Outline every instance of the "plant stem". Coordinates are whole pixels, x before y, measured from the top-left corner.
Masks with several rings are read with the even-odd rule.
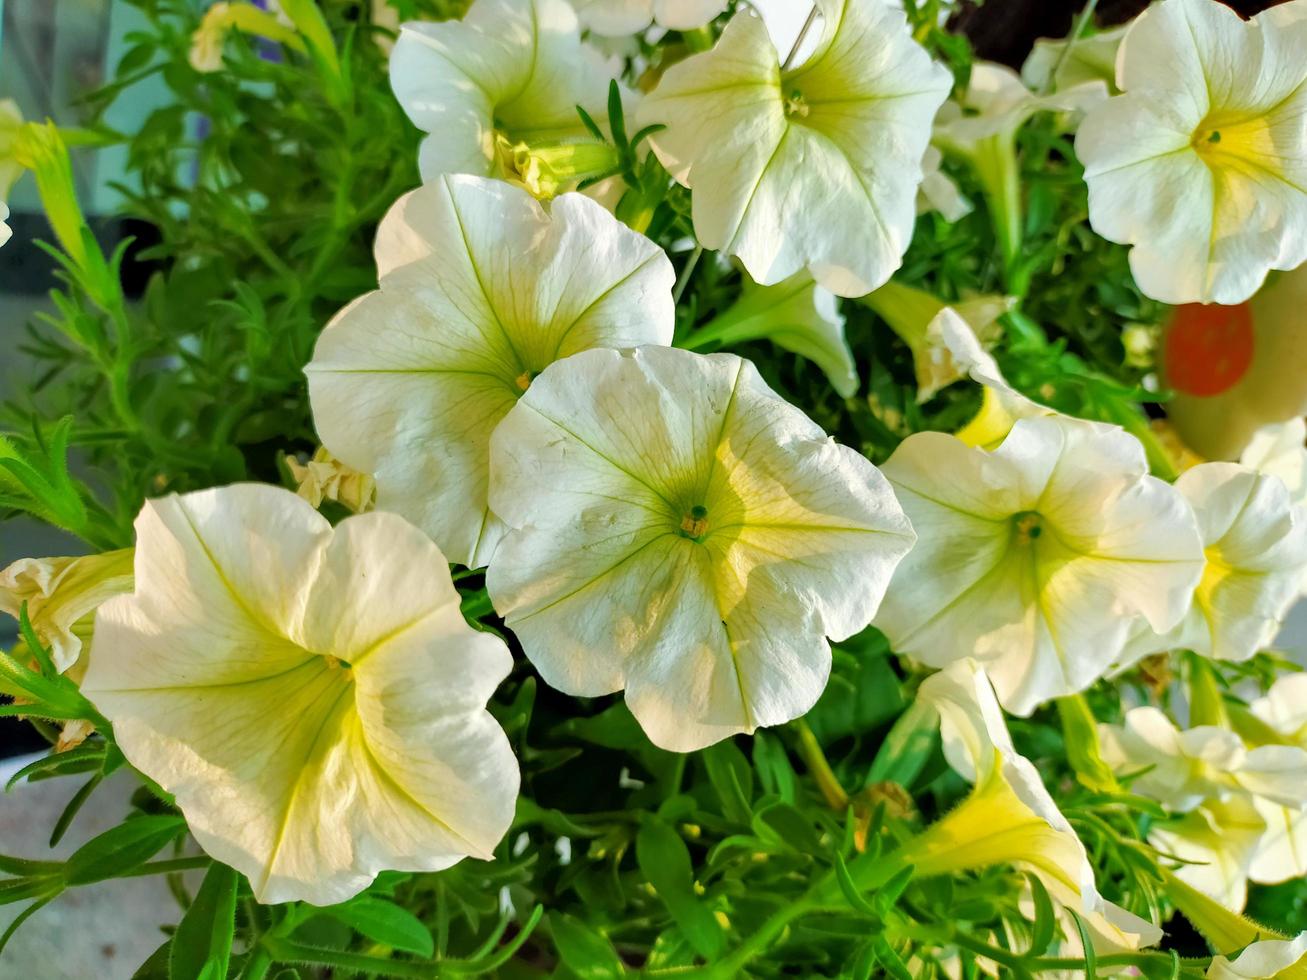
[[[1074,25],[1065,45],[1044,85],[1041,94],[1046,94],[1055,88],[1058,75],[1068,58],[1073,48],[1080,38],[1095,13],[1098,0],[1089,0]]]
[[[436,964],[394,960],[306,945],[280,938],[268,938],[262,945],[274,961],[335,967],[371,976],[432,979],[440,976]]]
[[[850,799],[830,766],[822,748],[811,728],[800,718],[792,724],[798,736],[799,752],[818,786],[828,805],[837,812],[843,812],[849,807]]]
[[[782,71],[788,70],[797,56],[800,49],[809,31],[815,22],[819,12],[816,4],[814,3],[810,12],[784,61],[781,66]]]
[[[673,290],[673,297],[674,305],[679,304],[691,277],[704,251],[704,247],[700,244],[696,244],[695,248],[682,270]]]
[[[118,877],[135,877],[170,873],[207,867],[212,863],[212,859],[205,855],[163,860],[144,864],[118,875]]]

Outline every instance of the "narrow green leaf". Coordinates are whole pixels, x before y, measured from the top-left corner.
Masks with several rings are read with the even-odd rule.
[[[448,973],[481,976],[491,974],[510,960],[532,935],[543,918],[544,912],[543,906],[536,905],[517,934],[507,943],[491,953],[470,961],[445,961],[442,968]]]
[[[323,913],[345,924],[370,939],[395,949],[427,957],[434,955],[434,940],[429,930],[416,916],[394,903],[370,896],[361,896],[347,903],[322,909]]]
[[[886,973],[898,980],[915,980],[902,959],[882,934],[872,941],[878,958]]]
[[[61,840],[77,814],[104,778],[102,774],[96,773],[77,791],[61,813],[52,830],[49,845],[54,848]]]
[[[1066,909],[1074,920],[1081,940],[1084,960],[1084,969],[1086,980],[1096,980],[1097,976],[1096,961],[1096,953],[1086,924],[1081,916],[1071,908]]]
[[[238,879],[237,872],[215,861],[209,868],[194,900],[182,919],[173,938],[169,960],[169,980],[226,980],[234,935],[236,898]]]
[[[864,897],[853,879],[841,854],[837,850],[834,854],[835,862],[835,872],[838,885],[846,900],[854,910],[864,915],[875,918],[879,918],[879,913]]]
[[[915,871],[914,867],[910,865],[901,869],[876,891],[873,901],[875,907],[882,918],[886,917],[893,910],[907,885],[911,880]]]
[[[89,742],[63,752],[53,752],[19,769],[7,782],[5,789],[9,790],[17,783],[23,779],[35,776],[49,776],[89,771],[93,769],[99,769],[103,761],[105,753],[104,742]]]
[[[64,879],[69,885],[78,885],[112,878],[145,862],[181,833],[185,827],[185,822],[180,816],[158,815],[132,818],[87,842],[70,857],[65,866]]]
[[[1073,695],[1055,700],[1061,723],[1067,760],[1083,784],[1096,791],[1111,793],[1120,791],[1120,787],[1111,768],[1102,758],[1098,735],[1097,722],[1083,695]]]
[[[751,799],[752,791],[751,768],[741,752],[731,741],[727,740],[715,744],[701,753],[710,781],[716,790],[722,804],[722,812],[727,818],[741,825],[749,826],[752,815]]]
[[[1033,934],[1029,954],[1036,957],[1044,955],[1055,937],[1057,928],[1057,920],[1050,896],[1042,881],[1036,874],[1027,872],[1026,876],[1030,886],[1034,905],[1035,915],[1033,926]]]
[[[8,942],[20,927],[32,916],[56,897],[58,892],[38,899],[19,913],[0,936],[0,954],[4,950]]]
[[[51,655],[37,635],[31,623],[28,611],[28,603],[25,599],[20,606],[19,615],[20,632],[29,652],[37,662],[42,676],[48,679],[55,677],[58,673],[52,661]]]
[[[695,895],[693,869],[688,848],[683,840],[669,825],[655,817],[649,815],[643,822],[637,836],[636,845],[637,861],[642,872],[653,887],[687,940],[701,956],[712,959],[720,955],[725,945],[725,935],[713,912]]]
[[[549,918],[552,935],[559,955],[565,965],[581,980],[608,980],[625,975],[625,969],[621,960],[608,940],[579,919],[565,914],[551,914]]]
[[[619,83],[615,79],[610,82],[607,106],[611,131],[613,136],[614,143],[620,148],[624,149],[629,146],[627,136]]]

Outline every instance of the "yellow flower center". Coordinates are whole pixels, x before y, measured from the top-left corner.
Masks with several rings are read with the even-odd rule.
[[[708,531],[707,508],[702,505],[695,505],[683,516],[680,526],[680,531],[683,536],[695,541],[701,540]]]
[[[515,379],[516,386],[524,393],[528,390],[534,376],[531,371],[525,371]]]
[[[1220,167],[1257,175],[1268,173],[1278,175],[1282,170],[1283,153],[1276,149],[1274,132],[1264,116],[1240,116],[1229,113],[1217,112],[1209,115],[1196,129],[1191,139],[1191,146],[1209,167]]]
[[[784,104],[784,111],[787,117],[794,117],[805,118],[809,115],[810,109],[804,98],[803,93],[796,89],[792,91],[786,98]]]
[[[1042,535],[1042,516],[1035,512],[1024,512],[1013,516],[1013,524],[1015,539],[1019,545],[1028,546]]]

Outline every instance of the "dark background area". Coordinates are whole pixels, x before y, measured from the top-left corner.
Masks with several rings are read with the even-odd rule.
[[[966,34],[974,45],[977,58],[999,62],[1018,69],[1036,41],[1040,37],[1059,38],[1069,34],[1075,16],[1086,6],[1083,0],[986,0],[982,3],[968,0],[952,19],[954,29]],[[1100,26],[1108,27],[1127,22],[1148,6],[1148,0],[1100,0],[1094,17]],[[1286,0],[1221,0],[1246,18]]]

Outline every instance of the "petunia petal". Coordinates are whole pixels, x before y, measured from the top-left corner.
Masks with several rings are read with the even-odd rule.
[[[568,194],[553,201],[549,213],[524,191],[499,182],[457,175],[443,178],[403,197],[382,222],[376,245],[382,288],[348,305],[323,332],[307,372],[317,428],[325,446],[345,463],[376,476],[378,507],[399,513],[427,530],[450,558],[474,567],[486,564],[504,530],[486,504],[489,436],[536,375],[552,361],[590,347],[670,342],[672,329],[672,267],[662,251],[582,195]]]
[[[824,35],[815,53],[799,67],[784,71],[762,20],[743,13],[732,18],[715,48],[670,68],[639,109],[640,125],[666,125],[649,139],[657,156],[680,183],[699,190],[692,198],[695,233],[703,245],[739,256],[755,282],[770,286],[807,267],[822,286],[839,295],[860,296],[885,282],[900,262],[915,223],[915,193],[922,178],[921,162],[929,139],[928,123],[949,88],[948,73],[909,37],[903,14],[876,0],[822,0]]]
[[[501,640],[466,626],[441,553],[421,532],[391,514],[348,518],[335,530],[295,494],[267,486],[235,486],[150,503],[137,523],[137,592],[102,605],[97,618],[96,651],[82,689],[113,723],[116,741],[131,762],[174,795],[201,847],[249,877],[255,896],[265,902],[296,900],[332,905],[360,892],[382,869],[439,870],[468,855],[486,856],[510,823],[519,778],[508,742],[483,705],[512,662]]]
[[[768,389],[751,365],[729,354],[705,357],[674,349],[647,347],[626,353],[595,350],[558,362],[540,377],[492,438],[492,506],[511,528],[487,575],[490,596],[546,679],[569,693],[592,695],[626,687],[633,712],[656,744],[680,750],[701,747],[732,733],[787,720],[810,708],[824,685],[830,662],[826,636],[845,637],[867,625],[893,567],[913,538],[885,482],[866,460],[826,439],[818,427]]]

